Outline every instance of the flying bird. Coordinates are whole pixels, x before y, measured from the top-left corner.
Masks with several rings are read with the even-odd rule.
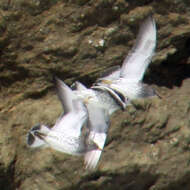
[[[117,107],[117,105],[111,96],[105,91],[104,91],[100,93],[95,91],[96,90],[86,88],[83,84],[77,81],[75,84],[76,89],[74,91],[77,97],[81,98],[85,104],[88,111],[88,116],[86,128],[88,129],[88,134],[86,135],[87,141],[92,141],[100,148],[96,149],[93,149],[89,151],[87,151],[84,158],[85,160],[85,164],[86,168],[90,169],[94,169],[96,166],[100,158],[101,154],[103,150],[107,135],[107,134],[110,124],[109,110],[113,111],[111,106],[109,105],[111,104],[115,110],[114,105]]]
[[[131,52],[127,56],[124,61],[121,67],[114,67],[109,74],[105,76],[98,79],[94,85],[97,89],[97,86],[105,86],[123,95],[127,100],[127,101],[139,98],[143,98],[150,97],[157,95],[154,89],[147,85],[142,82],[144,74],[155,52],[156,44],[156,28],[155,21],[152,16],[149,16],[142,24],[139,31],[136,42],[133,47]]]
[[[89,151],[99,149],[98,145],[93,141],[92,141],[81,133],[82,127],[86,121],[88,117],[87,109],[81,100],[77,98],[71,89],[64,83],[60,80],[56,78],[56,83],[57,93],[60,100],[64,109],[64,113],[58,119],[55,124],[52,128],[50,128],[44,125],[38,125],[33,127],[29,132],[27,136],[27,144],[31,147],[39,147],[43,146],[50,147],[56,150],[73,155],[82,155]]]

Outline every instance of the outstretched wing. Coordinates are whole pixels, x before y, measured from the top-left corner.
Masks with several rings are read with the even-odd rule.
[[[76,96],[73,92],[72,89],[67,86],[64,82],[57,78],[55,78],[55,84],[58,97],[62,104],[64,110],[64,114],[66,114],[74,110],[75,110],[74,107],[73,100],[78,98]]]
[[[109,117],[105,110],[104,109],[93,104],[88,104],[87,109],[88,107],[88,113],[89,117],[88,124],[89,130],[88,141],[91,141],[95,143],[98,147],[98,149],[88,151],[85,155],[85,162],[86,168],[90,169],[94,169],[96,166],[100,158],[102,151],[103,150],[107,134],[108,129],[110,125]]]
[[[156,28],[155,21],[152,16],[149,16],[143,23],[140,28],[135,45],[133,46],[132,51],[125,59],[122,66],[121,71],[121,77],[123,77],[127,79],[129,79],[129,81],[138,82],[142,80],[144,75],[144,73],[152,58],[153,57],[156,45]]]

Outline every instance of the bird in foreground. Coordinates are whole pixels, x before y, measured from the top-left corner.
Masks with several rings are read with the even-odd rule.
[[[82,135],[82,127],[86,121],[88,117],[87,109],[81,100],[77,98],[71,89],[64,83],[58,79],[56,79],[56,83],[57,93],[60,100],[64,109],[64,113],[56,122],[54,126],[50,128],[44,125],[37,125],[32,128],[29,132],[27,138],[27,144],[31,147],[41,147],[43,146],[48,147],[48,146],[56,150],[73,155],[82,155],[90,151],[94,150],[99,149],[98,145],[92,141],[88,138],[88,134],[86,135]]]
[[[57,150],[67,153],[76,155],[80,154],[84,155],[86,168],[93,169],[95,168],[100,158],[106,140],[108,129],[110,125],[109,118],[112,113],[119,109],[125,109],[126,106],[130,104],[130,100],[138,98],[152,97],[156,95],[155,91],[147,85],[142,83],[144,73],[150,62],[155,50],[156,44],[156,29],[154,20],[150,15],[143,23],[140,28],[136,43],[133,47],[131,52],[125,59],[121,67],[116,66],[116,67],[110,69],[103,77],[99,78],[95,84],[91,88],[87,88],[79,82],[76,82],[76,89],[73,91],[60,80],[56,82],[57,86],[58,96],[62,103],[64,109],[64,113],[56,123],[54,127],[50,129],[43,125],[36,126],[31,129],[28,135],[27,143],[32,147],[42,146],[43,145],[50,146]],[[87,133],[83,134],[81,129],[86,129]]]
[[[87,136],[88,140],[93,142],[100,148],[96,149],[92,149],[86,153],[84,159],[86,168],[90,169],[94,169],[96,166],[100,158],[106,140],[107,134],[110,124],[109,110],[107,109],[107,105],[111,104],[110,109],[115,109],[114,104],[117,108],[117,105],[115,101],[114,101],[112,97],[110,97],[108,93],[104,91],[103,95],[99,94],[95,90],[86,88],[84,85],[79,82],[76,82],[76,90],[74,91],[77,97],[79,97],[82,99],[86,106],[88,111],[88,116],[87,123],[86,127],[87,127],[89,132]],[[103,104],[101,104],[100,99],[101,99]],[[106,102],[105,100],[104,102],[104,98],[108,101]]]

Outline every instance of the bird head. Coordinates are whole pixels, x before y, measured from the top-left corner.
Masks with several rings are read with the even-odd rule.
[[[27,138],[27,145],[29,145],[31,147],[38,147],[43,145],[44,143],[44,139],[47,135],[49,133],[50,129],[44,125],[38,124],[34,126],[33,126],[28,133]]]

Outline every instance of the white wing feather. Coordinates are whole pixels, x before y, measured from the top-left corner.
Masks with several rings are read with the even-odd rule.
[[[64,114],[61,115],[56,122],[52,130],[56,130],[60,132],[69,133],[71,133],[77,137],[80,136],[81,132],[81,129],[84,123],[87,119],[88,115],[87,110],[85,106],[82,101],[83,100],[77,99],[77,98],[73,91],[63,82],[60,80],[56,78],[56,85],[58,96],[60,100],[62,103],[64,110]]]
[[[74,107],[73,100],[78,98],[76,96],[73,92],[71,88],[67,86],[64,82],[57,78],[55,78],[55,83],[58,97],[62,104],[64,111],[65,115],[66,114],[74,110]]]
[[[125,59],[122,66],[121,71],[121,77],[131,80],[134,82],[138,82],[142,80],[146,69],[150,62],[152,57],[153,57],[156,45],[156,27],[155,22],[152,16],[149,16],[144,22],[141,26],[138,34],[136,42],[132,49],[132,51]]]
[[[89,119],[88,126],[90,131],[88,136],[87,138],[95,143],[98,147],[98,149],[89,151],[85,154],[85,162],[86,168],[90,169],[94,169],[96,166],[100,158],[102,151],[103,150],[107,134],[108,129],[110,124],[108,115],[104,109],[92,104],[88,104],[87,108],[88,108]]]

